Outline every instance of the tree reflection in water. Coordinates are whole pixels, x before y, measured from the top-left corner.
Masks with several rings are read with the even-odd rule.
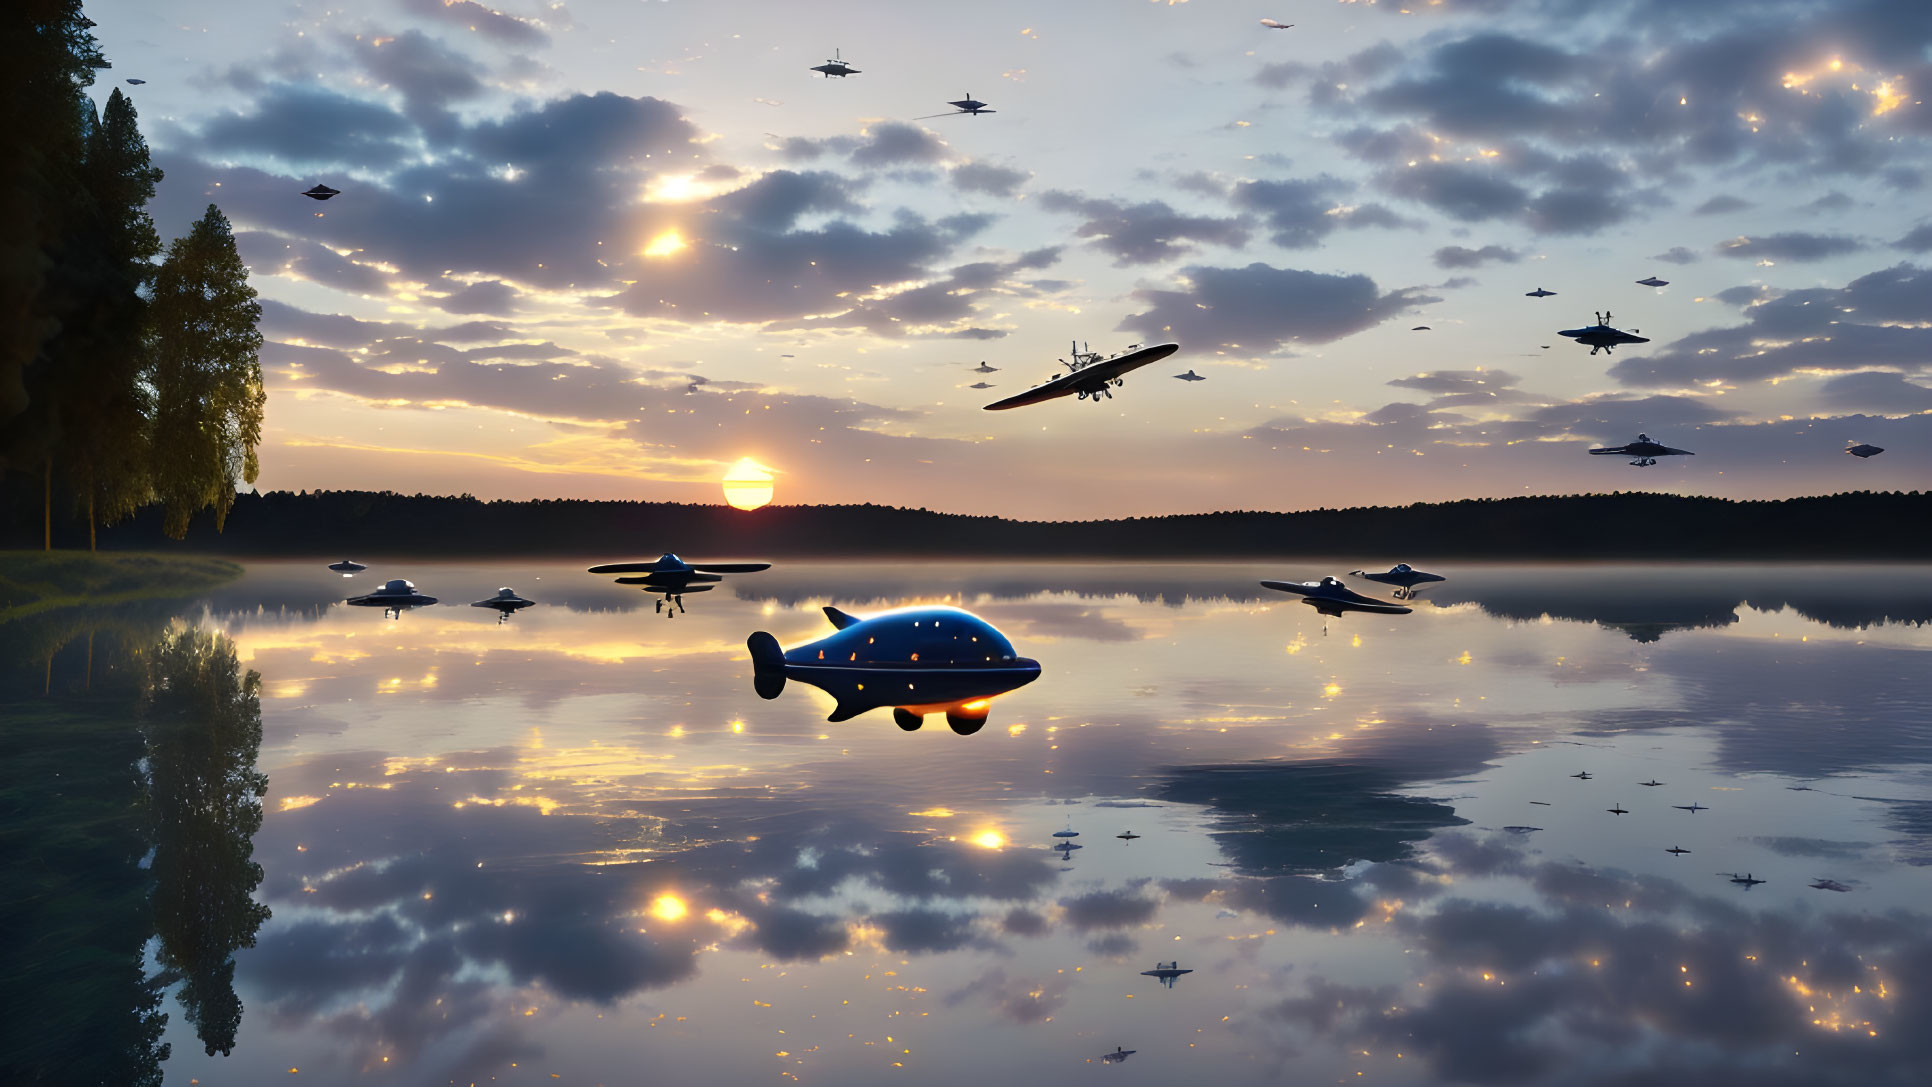
[[[208,1053],[231,1051],[243,1008],[233,989],[233,950],[251,945],[269,910],[251,898],[264,873],[250,855],[268,781],[254,769],[261,735],[258,673],[241,670],[231,641],[195,628],[161,633],[170,617],[160,608],[136,615],[125,609],[111,617],[78,611],[0,625],[0,932],[5,932],[8,987],[0,1005],[0,1082],[158,1086],[169,1055],[163,999],[172,984]],[[159,936],[158,972],[151,973],[143,955],[151,934]]]
[[[256,932],[271,912],[251,896],[265,874],[252,857],[252,837],[261,825],[267,778],[254,768],[262,734],[259,672],[240,670],[233,644],[224,636],[191,628],[167,634],[148,654],[142,712],[149,767],[149,830],[153,846],[154,920],[160,943],[159,963],[184,977],[180,999],[208,1054],[231,1052],[243,1009],[233,989],[234,950],[254,945]]]

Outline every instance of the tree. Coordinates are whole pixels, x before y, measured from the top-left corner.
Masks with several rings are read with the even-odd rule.
[[[52,455],[72,494],[77,512],[85,513],[92,550],[97,523],[111,523],[133,513],[146,497],[146,451],[147,389],[144,381],[146,301],[140,293],[157,270],[150,260],[161,251],[157,233],[145,208],[162,173],[151,165],[132,102],[115,88],[100,119],[89,125],[79,195],[86,204],[62,243],[65,288],[70,308],[60,333],[48,343],[51,370],[47,384],[58,423]]]
[[[225,215],[212,203],[186,236],[175,239],[155,277],[151,304],[148,382],[153,396],[149,466],[154,492],[164,505],[164,532],[173,539],[184,537],[193,512],[213,507],[219,532],[242,482],[253,483],[260,472],[255,450],[260,440],[265,399],[258,359],[262,338],[256,327],[261,311]]]

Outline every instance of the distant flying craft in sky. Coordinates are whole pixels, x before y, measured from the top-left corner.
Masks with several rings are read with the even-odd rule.
[[[1126,1050],[1118,1045],[1116,1050],[1110,1053],[1104,1054],[1099,1058],[1102,1062],[1115,1064],[1123,1062],[1130,1056],[1138,1052],[1133,1050]]]
[[[1070,838],[1077,837],[1080,833],[1073,830],[1069,824],[1067,828],[1057,832],[1052,832],[1052,837],[1065,839]]]
[[[412,582],[405,579],[391,579],[381,588],[370,593],[346,599],[346,603],[352,606],[371,607],[382,607],[386,618],[391,615],[399,619],[402,611],[408,608],[437,604],[437,598],[423,595],[418,592]]]
[[[1755,879],[1752,874],[1748,872],[1741,876],[1734,873],[1724,874],[1729,876],[1730,882],[1744,886],[1748,891],[1750,887],[1767,882]]]
[[[1298,595],[1303,603],[1315,608],[1323,617],[1338,617],[1349,610],[1385,614],[1409,614],[1412,608],[1371,599],[1349,590],[1340,580],[1330,576],[1315,582],[1295,582],[1264,580],[1260,582],[1263,587]]]
[[[1120,834],[1116,835],[1117,838],[1128,841],[1135,840],[1143,836],[1127,831]]]
[[[1539,288],[1530,292],[1526,292],[1525,296],[1539,298],[1554,296],[1558,293]]]
[[[1264,18],[1260,20],[1260,25],[1270,29],[1281,30],[1292,28],[1296,24],[1285,24],[1271,18]]]
[[[500,613],[499,622],[506,620],[516,611],[522,608],[533,606],[536,602],[520,597],[511,587],[501,587],[495,596],[472,602],[472,607],[482,607],[495,609]]]
[[[341,573],[346,577],[366,569],[366,565],[346,559],[329,565],[328,569]]]
[[[978,366],[971,368],[973,372],[985,374],[989,373],[997,372],[1002,368],[992,367],[985,361],[982,361]]]
[[[326,201],[341,192],[324,184],[318,184],[301,194],[318,201]]]
[[[842,61],[840,51],[835,48],[835,56],[821,65],[813,66],[810,70],[821,73],[828,78],[836,76],[841,78],[855,74],[860,74],[860,70],[852,67]]]
[[[1579,772],[1569,776],[1581,780],[1590,780],[1593,775],[1586,771],[1579,771]]]
[[[1868,444],[1848,442],[1847,447],[1844,451],[1847,455],[1852,455],[1861,459],[1868,459],[1883,452],[1883,448]]]
[[[1654,779],[1638,784],[1648,787],[1655,787],[1664,785],[1665,783]]]
[[[1410,331],[1421,331],[1432,330],[1431,326],[1414,326]]]
[[[148,81],[138,78],[130,78],[125,81],[131,85],[143,85]]]
[[[1351,575],[1382,584],[1397,586],[1398,590],[1395,595],[1399,598],[1413,598],[1415,586],[1429,583],[1442,582],[1447,579],[1443,576],[1416,570],[1407,563],[1398,563],[1385,573],[1360,570],[1351,571]]]
[[[1655,465],[1659,456],[1695,456],[1691,451],[1665,446],[1650,439],[1647,434],[1640,434],[1636,441],[1619,446],[1589,449],[1590,455],[1609,456],[1629,456],[1634,458],[1629,464],[1638,467],[1646,467]]]
[[[1827,878],[1817,878],[1810,885],[1811,889],[1827,890],[1838,892],[1848,892],[1852,889],[1841,882]]]
[[[688,563],[673,553],[665,553],[655,561],[606,564],[589,568],[589,573],[631,575],[616,578],[616,584],[635,585],[647,592],[659,594],[655,610],[671,617],[683,610],[682,595],[688,592],[710,591],[727,574],[759,572],[770,568],[770,563]],[[667,602],[673,605],[673,609],[665,608]]]
[[[1708,810],[1708,808],[1694,802],[1689,805],[1673,805],[1672,807],[1679,810],[1683,810],[1694,813],[1700,810]]]
[[[1142,976],[1154,977],[1167,987],[1172,988],[1176,979],[1182,975],[1193,972],[1193,970],[1179,968],[1177,960],[1173,962],[1158,962],[1155,969],[1140,972]]]
[[[996,385],[982,381],[972,384],[967,388],[978,390],[983,390],[997,387]]]
[[[789,678],[819,688],[836,699],[828,721],[841,722],[876,708],[892,707],[894,721],[906,732],[920,728],[926,714],[943,713],[955,734],[970,735],[979,731],[986,721],[992,699],[1032,682],[1040,673],[1039,662],[1016,655],[1011,642],[988,622],[962,609],[944,606],[916,606],[897,609],[862,619],[827,605],[824,610],[836,633],[785,651],[770,633],[756,631],[747,641],[754,669],[754,689],[764,699],[778,698]]]
[[[1607,812],[1616,815],[1629,814],[1628,810],[1622,809],[1620,803],[1619,803],[1610,809],[1606,809]]]
[[[1675,855],[1686,855],[1693,851],[1674,846],[1666,850],[1666,852]]]
[[[1199,375],[1190,369],[1184,373],[1173,375],[1175,379],[1191,382],[1203,381],[1208,380],[1203,376]]]
[[[1111,398],[1111,388],[1123,385],[1126,373],[1170,355],[1179,349],[1179,344],[1167,343],[1151,346],[1131,345],[1127,351],[1111,356],[1077,349],[1071,352],[1074,361],[1059,360],[1070,369],[1068,373],[1056,375],[1031,389],[986,406],[984,410],[993,411],[1028,406],[1071,394],[1081,400]]]
[[[1663,280],[1653,275],[1634,282],[1638,284],[1653,287],[1661,287],[1669,285],[1669,281]]]
[[[1596,315],[1597,319],[1595,325],[1569,330],[1559,330],[1558,334],[1592,347],[1592,356],[1600,351],[1612,352],[1615,346],[1649,342],[1649,338],[1638,336],[1635,329],[1625,332],[1611,327],[1609,323],[1614,317],[1610,312],[1604,311]]]
[[[936,117],[964,114],[977,115],[984,113],[992,113],[997,111],[989,108],[986,103],[973,99],[969,92],[967,96],[960,100],[949,102],[955,109],[948,113],[943,113],[923,116],[915,119],[930,119]]]

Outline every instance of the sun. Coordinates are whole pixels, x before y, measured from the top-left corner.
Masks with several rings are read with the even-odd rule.
[[[669,229],[657,235],[650,240],[642,251],[642,255],[648,258],[667,258],[687,248],[687,244],[677,229]]]
[[[733,464],[724,475],[722,480],[724,496],[728,504],[740,510],[755,510],[768,504],[774,496],[772,472],[748,456]]]

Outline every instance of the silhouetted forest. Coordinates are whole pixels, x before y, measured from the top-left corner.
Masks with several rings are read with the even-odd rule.
[[[212,514],[198,514],[193,550],[244,556],[458,556],[499,555],[640,556],[675,551],[690,557],[957,557],[1179,559],[1340,554],[1394,560],[1425,557],[1596,558],[1924,559],[1932,556],[1932,492],[1859,492],[1769,501],[1744,501],[1650,493],[1531,497],[1292,512],[1230,512],[1074,522],[1034,522],[873,505],[775,506],[751,512],[711,505],[581,500],[498,501],[379,492],[319,491],[240,495],[221,533],[198,531]],[[170,547],[158,509],[150,508],[100,534],[102,548],[154,550]],[[28,487],[0,492],[7,518],[0,546],[25,547],[39,544],[37,495]],[[56,522],[56,544],[85,541],[83,522]]]

